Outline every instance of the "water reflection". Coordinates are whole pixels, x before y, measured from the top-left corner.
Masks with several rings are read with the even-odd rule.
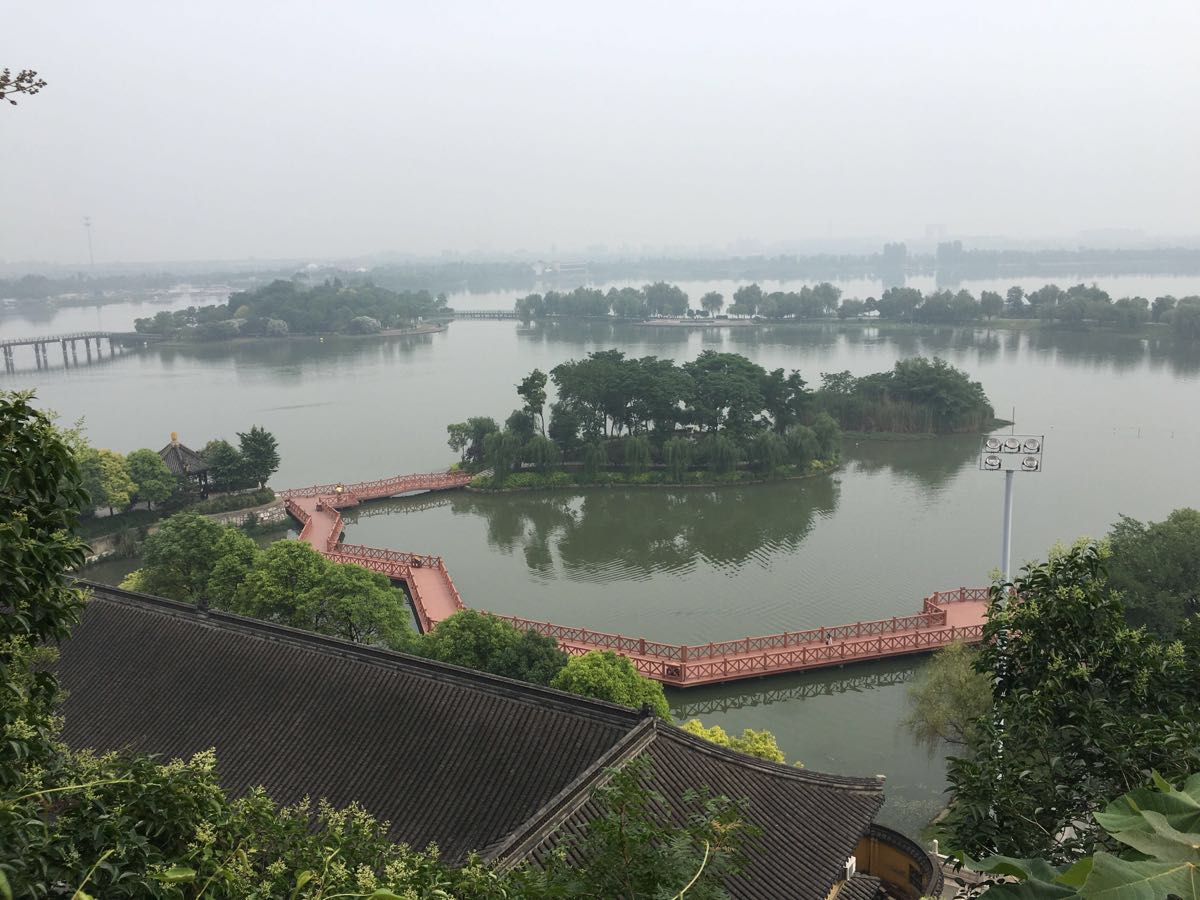
[[[844,460],[858,471],[870,474],[886,471],[911,481],[930,491],[940,490],[965,468],[974,468],[979,451],[980,439],[979,435],[967,434],[926,439],[900,440],[847,439],[843,451]]]
[[[276,340],[256,340],[183,344],[158,349],[162,362],[168,367],[182,363],[210,364],[231,362],[235,368],[250,367],[270,370],[286,378],[295,374],[295,367],[311,362],[324,368],[393,362],[432,346],[441,333],[429,333],[403,336],[375,336],[357,337],[333,335],[324,337],[299,337]]]
[[[448,505],[454,516],[473,516],[483,519],[488,545],[507,554],[521,553],[530,572],[542,580],[563,576],[573,581],[602,582],[689,573],[701,565],[731,574],[749,563],[767,567],[775,557],[794,553],[819,519],[833,514],[841,485],[837,477],[827,475],[775,484],[681,489],[595,489],[578,492],[539,492],[493,496],[465,493],[434,499],[420,497],[381,502],[346,513],[347,524],[372,515],[409,513]]]
[[[805,700],[849,693],[862,693],[911,682],[924,662],[911,658],[880,661],[754,681],[667,691],[672,713],[678,719],[709,716],[713,714],[798,700]]]
[[[1176,340],[1167,334],[1146,338],[1140,335],[1101,330],[1043,326],[1022,330],[993,328],[986,326],[909,325],[900,323],[788,323],[720,329],[655,328],[626,323],[580,320],[549,321],[516,326],[520,341],[541,345],[570,344],[564,353],[577,355],[583,350],[617,345],[632,354],[649,353],[685,358],[711,346],[757,358],[768,348],[829,356],[843,350],[884,351],[899,358],[914,356],[972,357],[976,362],[1015,361],[1028,354],[1062,362],[1107,367],[1116,372],[1129,371],[1149,360],[1182,375],[1200,371],[1200,344]],[[803,372],[815,384],[819,371]]]

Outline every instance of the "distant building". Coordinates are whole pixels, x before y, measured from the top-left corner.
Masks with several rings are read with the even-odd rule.
[[[501,867],[541,858],[560,834],[578,829],[595,815],[590,793],[607,778],[607,771],[641,755],[652,758],[656,789],[680,809],[685,791],[694,788],[750,801],[749,816],[764,832],[751,846],[746,870],[727,884],[737,898],[842,900],[912,900],[941,891],[940,869],[915,843],[872,822],[883,802],[883,779],[827,775],[772,763],[720,748],[643,712],[432,661],[104,586],[90,585],[94,594],[73,634],[62,646],[57,671],[66,692],[63,738],[70,747],[154,753],[168,760],[216,747],[221,783],[235,795],[261,784],[281,804],[322,797],[341,807],[356,800],[379,819],[390,822],[390,838],[421,848],[436,842],[446,862],[460,864],[472,849]]]

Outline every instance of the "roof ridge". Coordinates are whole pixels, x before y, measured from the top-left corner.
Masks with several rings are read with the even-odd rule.
[[[91,590],[94,595],[109,601],[154,608],[163,613],[193,621],[198,625],[240,632],[264,640],[287,642],[320,653],[353,658],[362,662],[388,668],[399,669],[437,681],[453,681],[513,699],[543,703],[581,715],[626,722],[632,727],[638,725],[640,712],[617,704],[539,685],[381,647],[372,646],[211,608],[201,610],[192,604],[77,578],[76,583]]]
[[[503,869],[517,864],[580,807],[590,799],[591,789],[604,780],[606,771],[624,763],[643,750],[653,741],[657,718],[651,715],[644,717],[619,740],[567,785],[508,835],[482,852],[482,857]]]
[[[655,728],[665,737],[687,743],[700,752],[719,757],[745,768],[757,769],[776,776],[780,776],[821,786],[870,792],[883,790],[885,776],[855,776],[826,773],[764,759],[719,745],[691,733],[671,723],[658,721]]]

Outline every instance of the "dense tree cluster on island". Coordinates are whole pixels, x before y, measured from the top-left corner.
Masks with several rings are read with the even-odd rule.
[[[449,444],[469,464],[491,467],[497,486],[612,482],[614,476],[637,483],[667,483],[800,474],[838,458],[842,429],[918,433],[979,432],[994,423],[993,410],[980,385],[943,360],[918,357],[898,362],[892,371],[856,378],[848,372],[822,374],[822,388],[812,391],[797,371],[769,371],[739,354],[706,351],[683,365],[656,357],[630,358],[616,349],[590,353],[586,359],[563,362],[547,374],[536,369],[516,387],[523,406],[512,413],[501,428],[493,418],[482,416],[448,426]],[[546,416],[550,380],[558,394]]]

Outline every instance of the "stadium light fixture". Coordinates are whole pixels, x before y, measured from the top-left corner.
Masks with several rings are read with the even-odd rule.
[[[984,471],[1003,471],[1005,475],[1005,485],[1001,556],[1001,569],[1005,583],[1011,581],[1011,545],[1013,506],[1013,478],[1016,472],[1041,472],[1044,441],[1044,435],[1011,435],[1007,436],[987,436],[982,441],[979,462],[980,469]]]

